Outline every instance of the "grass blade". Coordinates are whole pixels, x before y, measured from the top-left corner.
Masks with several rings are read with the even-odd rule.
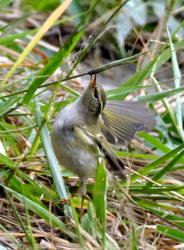
[[[64,182],[63,178],[62,177],[60,168],[57,160],[53,151],[49,134],[46,124],[44,124],[41,129],[41,138],[43,146],[44,149],[47,157],[48,162],[53,178],[55,185],[56,190],[58,194],[61,199],[68,199],[68,197]],[[41,126],[42,122],[42,114],[38,103],[36,102],[35,101],[36,107],[36,117],[38,125]],[[65,207],[70,216],[72,216],[71,210],[69,206],[67,205],[65,205]]]
[[[184,242],[184,232],[182,232],[178,230],[167,226],[161,225],[157,225],[157,231],[160,233],[162,233],[167,236],[176,240],[180,242]]]
[[[98,165],[97,169],[96,182],[94,188],[94,195],[93,200],[96,212],[96,216],[100,223],[100,229],[102,233],[102,238],[103,246],[105,246],[106,236],[106,200],[107,184],[107,180],[104,162],[105,161],[101,160]]]
[[[122,100],[122,96],[126,94],[129,94],[133,92],[141,90],[147,88],[151,87],[150,85],[148,86],[134,86],[124,87],[124,85],[121,86],[121,87],[111,90],[107,91],[107,99],[110,100]],[[153,84],[152,86],[154,86]]]
[[[137,246],[136,233],[134,225],[132,223],[131,228],[131,250],[138,250]]]
[[[30,42],[19,57],[11,69],[7,74],[2,82],[0,82],[0,87],[2,87],[4,85],[14,72],[24,59],[30,52],[38,42],[49,29],[53,24],[64,12],[70,4],[73,1],[71,0],[66,0],[57,7],[47,19],[43,25],[35,36]]]
[[[164,163],[164,162],[172,157],[173,157],[180,151],[184,148],[184,144],[181,145],[174,149],[169,152],[158,159],[151,163],[139,170],[139,173],[143,175],[145,175],[149,173],[149,171],[150,171],[160,166],[160,164]],[[134,173],[131,177],[132,182],[133,181],[139,178],[140,177],[135,174]]]
[[[174,167],[175,164],[182,158],[184,154],[184,150],[182,150],[171,162],[160,171],[154,176],[153,180],[156,181],[158,180],[163,176]],[[148,183],[149,186],[154,184],[152,184],[152,183]]]
[[[149,77],[152,71],[153,66],[154,66],[157,59],[157,56],[154,60],[145,67],[137,72],[121,86],[122,90],[124,89],[122,88],[134,87],[132,86],[137,86],[142,82]],[[121,98],[121,100],[125,99],[128,94],[123,94]]]
[[[167,97],[169,97],[173,95],[175,95],[183,91],[184,91],[184,87],[179,87],[181,88],[178,88],[162,91],[158,93],[142,96],[139,96],[135,98],[136,101],[145,102],[155,102],[163,99]]]
[[[78,236],[81,247],[85,248],[84,247],[84,242],[80,231],[78,217],[73,201],[71,196],[69,193],[69,196],[71,207],[74,220],[76,229],[76,232]]]
[[[39,72],[37,76],[32,82],[28,90],[26,95],[23,100],[23,103],[28,103],[34,94],[37,88],[39,88],[42,83],[47,79],[49,78],[49,76],[53,74],[58,67],[62,64],[64,60],[71,52],[77,43],[84,32],[84,29],[83,29],[77,33],[76,34],[75,36],[71,36],[65,44],[65,46],[60,49],[54,56],[54,57],[50,59],[46,66]],[[72,41],[70,40],[72,37]],[[41,76],[43,77],[38,77]]]
[[[25,203],[28,209],[29,209],[35,213],[40,217],[42,218],[49,223],[51,222],[54,227],[58,227],[65,233],[69,236],[72,236],[71,230],[68,229],[65,224],[52,213],[51,213],[46,209],[29,199],[21,194],[16,192],[12,189],[2,184],[0,184],[6,191],[12,194],[13,194],[14,197],[23,203]]]
[[[32,234],[32,231],[27,230],[27,227],[25,226],[23,221],[13,202],[8,193],[8,192],[6,193],[10,202],[10,203],[15,215],[16,215],[17,219],[19,223],[22,228],[22,229],[26,236],[29,243],[32,247],[34,249],[36,249],[36,243],[34,238]]]
[[[174,80],[175,87],[176,89],[180,87],[181,83],[181,75],[178,64],[175,50],[174,46],[172,42],[172,39],[168,28],[167,26],[167,31],[169,38],[170,46],[171,50],[172,66],[173,70]],[[177,94],[176,95],[176,120],[181,137],[182,135],[182,139],[184,142],[184,133],[183,129],[182,114],[182,106],[180,97],[180,93],[179,93]]]
[[[0,9],[1,9],[13,2],[13,0],[1,0],[0,3]]]
[[[144,138],[145,141],[150,143],[151,144],[156,148],[163,152],[163,153],[167,153],[170,152],[170,148],[168,147],[156,138],[153,136],[147,133],[146,133],[138,132],[140,133],[136,133],[141,137]]]

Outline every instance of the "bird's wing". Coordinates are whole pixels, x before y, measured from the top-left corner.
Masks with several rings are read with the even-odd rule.
[[[103,153],[107,162],[107,169],[116,176],[118,176],[124,179],[126,178],[125,176],[124,167],[124,163],[122,161],[115,153],[104,136],[101,136],[96,138],[96,142],[98,146]]]
[[[145,129],[150,129],[154,128],[155,124],[153,112],[147,108],[144,104],[136,102],[128,102],[112,101],[108,101],[102,113],[102,118],[104,125],[102,127],[102,131],[104,135],[110,143],[117,145],[125,144],[126,141],[130,141],[134,137],[136,132]]]
[[[81,148],[85,148],[86,150],[88,149],[91,153],[95,153],[99,155],[100,153],[100,152],[96,144],[95,137],[93,134],[89,133],[88,129],[84,125],[82,126],[75,126],[74,131],[75,135],[78,140],[77,140],[79,145],[77,145]]]
[[[87,136],[96,143],[96,146],[98,149],[103,155],[107,162],[107,169],[112,173],[121,177],[121,178],[125,178],[124,167],[124,165],[122,161],[116,155],[111,146],[103,135],[104,134],[98,134],[88,130],[84,127],[83,128],[83,133],[87,134],[85,135]]]

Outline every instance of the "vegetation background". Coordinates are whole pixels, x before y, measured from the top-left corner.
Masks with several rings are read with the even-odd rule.
[[[184,249],[184,152],[183,107],[184,97],[183,93],[184,31],[184,0],[130,0],[124,1],[96,0],[92,1],[50,0],[0,0],[0,109],[0,249],[166,249]],[[81,221],[79,221],[81,198],[77,190],[79,185],[78,178],[65,170],[61,170],[52,151],[49,134],[53,119],[58,111],[75,100],[89,81],[89,76],[92,72],[97,74],[97,79],[107,91],[107,97],[112,100],[137,100],[147,103],[154,112],[157,125],[154,131],[138,133],[135,139],[127,146],[116,152],[126,164],[129,176],[127,181],[118,181],[107,184],[103,163],[98,166],[96,182],[89,180],[87,188],[90,199],[84,202],[85,211]]]

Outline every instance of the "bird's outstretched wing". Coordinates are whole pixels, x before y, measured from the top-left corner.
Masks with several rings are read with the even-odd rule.
[[[112,101],[108,101],[102,113],[102,117],[104,124],[102,131],[104,135],[110,143],[117,145],[121,145],[128,141],[129,142],[134,137],[136,132],[145,129],[150,129],[154,128],[155,124],[153,112],[144,105],[144,104],[136,102],[130,102]]]

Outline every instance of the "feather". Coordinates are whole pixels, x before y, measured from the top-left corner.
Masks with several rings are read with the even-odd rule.
[[[125,178],[124,168],[124,164],[118,156],[117,157],[111,146],[104,136],[102,135],[104,134],[97,134],[91,131],[91,132],[84,127],[82,127],[83,131],[86,135],[86,136],[90,138],[90,140],[93,140],[97,147],[99,151],[99,152],[103,153],[101,155],[103,155],[107,162],[107,167],[110,172],[117,176],[122,177],[120,178]],[[100,156],[100,154],[98,155]]]
[[[112,101],[108,101],[102,113],[103,126],[102,127],[102,132],[107,139],[111,144],[120,145],[124,144],[132,140],[135,135],[135,133],[144,129],[150,129],[154,127],[155,123],[154,119],[153,112],[147,108],[144,104],[136,102],[128,102]]]
[[[124,168],[124,164],[118,156],[117,157],[115,153],[112,149],[105,137],[102,136],[98,137],[99,136],[95,137],[95,140],[100,150],[104,155],[105,158],[107,162],[107,169],[116,176],[118,176],[124,179],[127,177],[125,177]]]

